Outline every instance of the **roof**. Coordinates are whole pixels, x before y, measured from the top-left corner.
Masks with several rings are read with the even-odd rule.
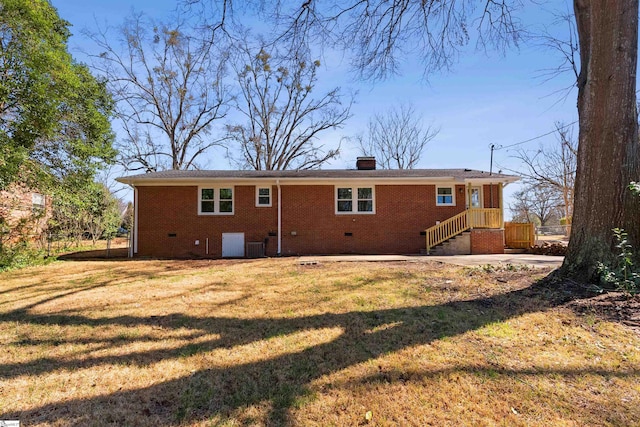
[[[396,169],[356,170],[318,169],[320,170],[291,170],[281,171],[267,170],[263,171],[249,170],[170,170],[120,177],[117,181],[132,185],[141,185],[157,183],[196,181],[224,180],[229,181],[239,180],[243,181],[256,180],[284,180],[288,181],[299,180],[303,181],[314,180],[335,180],[344,179],[355,180],[359,179],[374,180],[403,180],[455,181],[464,182],[468,180],[477,180],[499,182],[513,182],[519,180],[518,176],[467,169],[408,169],[400,170]]]

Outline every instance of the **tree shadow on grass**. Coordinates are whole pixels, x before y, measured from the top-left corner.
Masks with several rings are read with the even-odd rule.
[[[127,316],[95,319],[76,315],[33,315],[22,309],[0,316],[0,321],[19,321],[38,325],[133,326],[161,326],[172,329],[191,328],[204,335],[216,335],[215,339],[182,345],[176,348],[74,360],[41,359],[21,364],[0,364],[0,377],[5,379],[27,374],[36,375],[58,370],[72,370],[107,364],[149,364],[187,355],[200,354],[219,348],[231,348],[293,333],[322,328],[339,328],[343,332],[333,340],[267,359],[235,365],[228,368],[202,368],[188,376],[137,389],[43,405],[34,409],[0,414],[0,419],[20,419],[26,424],[41,422],[71,425],[100,424],[134,425],[177,425],[191,421],[232,417],[235,410],[253,405],[267,405],[270,409],[264,423],[268,425],[291,425],[290,411],[311,393],[310,383],[318,378],[375,358],[413,346],[426,344],[445,337],[453,337],[494,322],[501,321],[527,313],[546,310],[567,301],[572,295],[560,292],[545,280],[526,288],[486,298],[429,306],[315,315],[295,318],[248,319],[176,315],[144,318]]]
[[[66,284],[51,284],[48,276],[44,275],[37,282],[19,286],[11,286],[4,290],[0,294],[8,295],[12,293],[19,294],[11,299],[5,295],[0,301],[0,306],[22,302],[21,308],[7,313],[2,316],[13,316],[17,321],[31,317],[29,310],[47,303],[92,290],[96,290],[101,288],[116,287],[132,282],[151,279],[165,272],[167,268],[159,267],[140,271],[132,268],[128,269],[119,269],[116,280],[98,273],[94,274],[89,270],[85,271],[85,276],[73,280],[65,279]]]
[[[57,257],[58,260],[69,261],[93,261],[97,260],[110,261],[122,261],[132,259],[128,257],[129,249],[127,248],[113,248],[109,250],[105,249],[97,249],[83,250],[66,253]]]

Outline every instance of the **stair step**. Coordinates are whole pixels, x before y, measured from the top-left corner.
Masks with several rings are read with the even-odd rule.
[[[467,230],[456,235],[452,237],[447,240],[436,245],[431,248],[429,255],[433,255],[438,256],[448,252],[449,248],[458,237],[465,237],[471,234],[471,231]],[[426,254],[426,249],[422,249],[420,254]]]

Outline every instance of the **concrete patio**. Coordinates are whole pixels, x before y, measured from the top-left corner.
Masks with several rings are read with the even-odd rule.
[[[408,262],[417,262],[434,261],[464,266],[468,266],[508,264],[527,265],[531,267],[552,267],[556,268],[560,267],[563,261],[564,257],[560,256],[552,256],[528,254],[495,254],[493,255],[462,255],[440,256],[402,255],[337,255],[315,256],[303,256],[298,258],[299,264],[308,264],[324,262],[397,262],[401,261]]]

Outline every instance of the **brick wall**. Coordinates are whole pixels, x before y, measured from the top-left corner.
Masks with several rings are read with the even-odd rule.
[[[499,230],[493,229],[473,229],[471,232],[471,254],[500,254],[504,253],[504,230],[500,229]]]
[[[420,235],[421,231],[464,210],[464,185],[455,187],[456,206],[436,206],[435,185],[417,185],[405,186],[375,185],[375,214],[335,214],[335,188],[332,184],[311,186],[295,185],[281,187],[283,200],[282,213],[282,255],[360,253],[364,254],[401,253],[418,253],[425,245],[425,237]],[[222,232],[245,232],[245,242],[265,241],[267,255],[272,256],[277,254],[277,236],[269,236],[277,232],[277,188],[272,186],[272,207],[255,207],[255,186],[234,186],[234,216],[198,215],[198,187],[138,187],[138,256],[218,258],[222,256]],[[206,239],[209,239],[209,254],[206,253]]]
[[[425,238],[420,232],[464,210],[464,186],[456,187],[456,206],[436,206],[435,186],[429,185],[398,186],[388,185],[377,185],[375,189],[375,214],[335,214],[335,186],[293,186],[283,187],[283,254],[338,254],[342,253],[385,254],[419,253],[425,246]]]
[[[10,185],[8,189],[4,191],[0,191],[0,217],[1,221],[4,225],[0,225],[0,239],[5,242],[14,242],[24,239],[32,241],[40,239],[47,228],[47,223],[52,215],[52,198],[49,196],[45,196],[45,205],[44,210],[34,210],[33,201],[33,194],[38,192],[20,184],[15,183]]]
[[[500,195],[500,188],[501,184],[495,184],[491,185],[483,185],[483,208],[498,208],[501,206]]]
[[[172,187],[157,187],[138,187],[138,255],[176,258],[191,257],[218,258],[222,256],[222,233],[241,232],[245,233],[245,242],[266,242],[267,255],[275,255],[277,250],[277,237],[268,235],[277,231],[277,190],[272,187],[272,207],[255,207],[255,186],[234,186],[234,215],[198,215],[198,186]],[[208,255],[206,244],[209,239]],[[199,240],[199,246],[194,243]]]

